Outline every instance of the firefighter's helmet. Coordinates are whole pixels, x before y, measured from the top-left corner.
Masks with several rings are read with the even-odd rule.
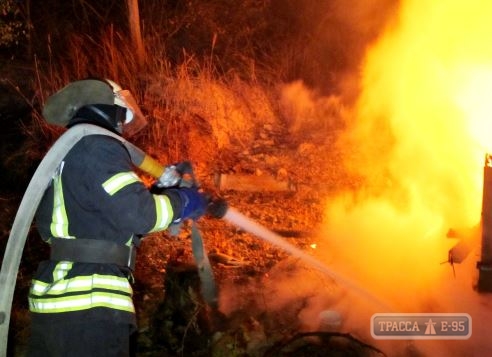
[[[130,91],[124,90],[112,80],[87,79],[72,82],[48,98],[43,109],[43,116],[47,122],[58,126],[69,127],[83,122],[87,123],[91,123],[102,126],[121,134],[123,133],[127,136],[132,136],[143,128],[146,124],[145,118]]]

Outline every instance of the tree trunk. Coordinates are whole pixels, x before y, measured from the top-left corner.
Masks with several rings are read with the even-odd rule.
[[[140,20],[139,11],[138,0],[127,0],[128,11],[129,17],[129,26],[134,47],[136,52],[136,56],[139,66],[143,66],[146,57],[140,27]]]

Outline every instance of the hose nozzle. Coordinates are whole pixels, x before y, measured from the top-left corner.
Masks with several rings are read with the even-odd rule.
[[[219,218],[220,219],[224,217],[228,209],[228,205],[225,199],[221,198],[211,198],[209,202],[207,209],[207,214],[215,218]]]

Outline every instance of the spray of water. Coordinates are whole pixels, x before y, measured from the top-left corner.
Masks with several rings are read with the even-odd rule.
[[[324,263],[289,243],[284,239],[270,230],[244,215],[232,207],[229,207],[223,219],[240,228],[247,232],[252,234],[272,244],[317,269],[331,278],[337,283],[342,285],[357,294],[367,302],[371,302],[376,306],[384,311],[393,311],[393,308],[388,303],[372,294],[367,290],[363,288],[356,282],[342,275],[331,269]]]

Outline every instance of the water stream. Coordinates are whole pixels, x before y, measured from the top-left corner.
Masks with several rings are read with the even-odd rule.
[[[252,234],[272,244],[285,251],[293,256],[298,258],[325,274],[337,283],[342,285],[366,300],[383,309],[382,311],[391,312],[396,311],[392,305],[377,297],[362,287],[356,282],[338,273],[331,269],[324,263],[291,244],[283,238],[255,221],[244,215],[234,208],[229,207],[223,219],[240,228],[247,232]]]

